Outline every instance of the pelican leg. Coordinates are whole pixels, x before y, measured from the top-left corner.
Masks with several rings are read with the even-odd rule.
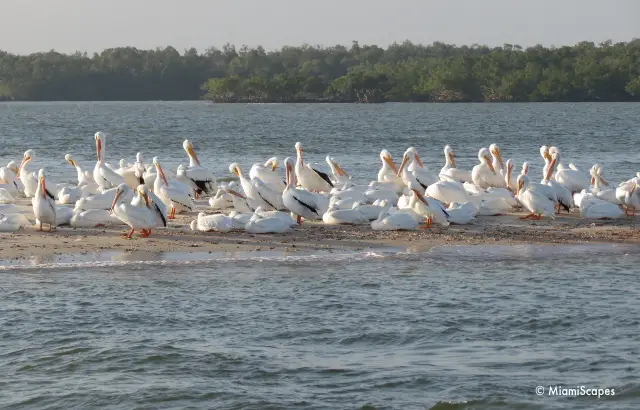
[[[561,212],[560,208],[561,208],[560,202],[559,204],[558,202],[556,209],[556,213],[558,216]]]
[[[42,232],[43,232],[43,225],[41,221],[40,226],[40,227],[39,231]]]
[[[126,232],[121,235],[121,238],[127,239],[131,239],[132,236],[134,232],[134,230],[132,227],[128,233],[128,235]]]
[[[520,217],[520,219],[529,219],[534,217],[535,216],[534,213],[531,213],[531,214],[524,216]]]
[[[197,191],[193,191],[195,192],[195,199],[199,199],[199,193]]]
[[[302,218],[299,214],[297,217],[297,224],[300,225],[301,225],[302,221]]]
[[[142,232],[140,236],[144,238],[148,237],[149,235],[150,237],[151,231],[150,229],[143,229],[141,230]]]
[[[170,213],[167,218],[168,219],[175,219],[175,208],[173,207],[171,207]]]
[[[427,217],[425,220],[425,222],[421,229],[427,229],[431,228],[432,221],[431,217]]]

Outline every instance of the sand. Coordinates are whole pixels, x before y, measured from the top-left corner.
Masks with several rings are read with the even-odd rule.
[[[326,225],[321,222],[305,222],[291,232],[283,234],[250,234],[242,231],[225,233],[190,231],[188,224],[197,217],[197,211],[178,215],[167,228],[155,229],[149,238],[139,238],[136,233],[132,239],[124,239],[119,236],[129,229],[125,226],[85,229],[60,226],[53,232],[38,232],[35,226],[13,233],[0,233],[0,261],[5,262],[55,255],[78,254],[112,250],[124,252],[164,252],[168,251],[187,252],[287,251],[292,252],[322,250],[359,250],[384,247],[420,252],[438,245],[519,244],[550,244],[619,243],[640,245],[640,230],[637,222],[640,218],[628,217],[610,221],[581,219],[576,210],[569,214],[563,213],[554,220],[544,219],[536,221],[518,219],[524,212],[492,217],[479,217],[473,225],[451,225],[447,227],[436,225],[429,229],[409,231],[380,232],[372,230],[369,225]],[[29,200],[23,199],[16,203],[31,222],[35,220]],[[208,203],[199,200],[197,210],[208,209]]]

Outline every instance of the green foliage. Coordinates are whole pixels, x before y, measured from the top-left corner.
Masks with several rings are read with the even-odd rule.
[[[211,48],[200,54],[192,48],[181,53],[171,47],[146,51],[130,47],[108,49],[90,56],[85,53],[63,54],[53,51],[22,56],[0,51],[0,99],[33,100],[189,100],[203,98],[217,102],[311,102],[328,101],[374,103],[389,101],[461,102],[466,101],[640,101],[640,39],[625,43],[579,43],[573,47],[548,48],[537,46],[525,49],[509,44],[492,48],[476,45],[458,47],[437,42],[426,46],[407,42],[392,44],[387,49],[353,42],[352,46],[315,47],[309,46],[287,47],[267,52],[262,47],[237,49],[228,43],[221,49]]]

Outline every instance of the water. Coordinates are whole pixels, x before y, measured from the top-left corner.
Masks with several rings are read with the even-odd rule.
[[[15,409],[202,409],[211,408],[232,409],[637,409],[640,402],[640,318],[639,246],[530,246],[440,247],[426,253],[409,253],[396,249],[310,254],[181,254],[169,251],[161,254],[108,252],[31,259],[18,265],[0,263],[0,408]],[[93,132],[108,131],[107,156],[114,162],[123,157],[130,161],[139,149],[149,162],[155,154],[171,169],[187,159],[180,146],[184,137],[193,140],[200,158],[222,177],[233,160],[247,166],[268,157],[294,155],[293,143],[302,141],[308,161],[324,164],[324,155],[331,154],[361,182],[371,179],[379,167],[378,151],[387,147],[397,159],[407,147],[413,144],[429,166],[440,169],[444,143],[454,146],[460,167],[472,168],[478,148],[497,142],[506,158],[531,161],[532,172],[541,173],[540,144],[560,146],[566,159],[585,169],[599,161],[612,183],[629,178],[640,168],[640,152],[635,148],[640,132],[640,104],[559,104],[211,105],[199,102],[159,103],[0,103],[0,163],[18,159],[27,147],[37,150],[33,170],[45,165],[50,179],[59,182],[72,181],[76,173],[62,158],[67,151],[86,167],[94,166]],[[596,398],[536,396],[538,386],[613,388],[616,396]]]
[[[470,170],[477,162],[477,151],[495,141],[501,148],[504,159],[513,158],[519,168],[523,161],[529,161],[532,175],[541,176],[543,163],[538,151],[542,144],[555,145],[561,149],[565,160],[587,170],[596,162],[602,164],[607,180],[620,181],[633,177],[640,168],[640,150],[636,149],[640,136],[640,103],[460,104],[388,104],[378,105],[326,104],[216,105],[203,102],[103,102],[97,103],[77,102],[57,103],[0,103],[0,164],[20,159],[27,148],[35,149],[37,156],[30,167],[35,170],[45,165],[51,179],[58,183],[76,179],[75,170],[64,161],[64,153],[71,153],[80,164],[91,169],[95,164],[95,143],[92,136],[98,129],[108,133],[106,158],[115,164],[122,158],[133,163],[137,151],[142,151],[148,164],[155,155],[166,168],[174,170],[188,159],[181,145],[185,138],[191,139],[202,162],[220,176],[230,176],[228,165],[236,160],[247,169],[255,162],[263,162],[271,156],[295,156],[294,143],[302,142],[307,161],[326,168],[325,155],[331,155],[360,182],[373,179],[380,166],[379,152],[386,147],[398,162],[405,148],[415,146],[427,165],[438,171],[444,163],[443,146],[448,143],[455,149],[458,167]]]

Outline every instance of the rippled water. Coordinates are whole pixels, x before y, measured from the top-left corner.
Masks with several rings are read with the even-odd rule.
[[[0,408],[21,409],[165,409],[200,408],[243,409],[638,409],[640,401],[640,287],[637,276],[640,257],[638,246],[528,246],[441,247],[420,255],[393,250],[287,255],[277,253],[230,255],[190,254],[122,254],[114,252],[31,259],[17,266],[0,265]],[[531,161],[532,171],[540,172],[539,146],[544,143],[561,147],[567,159],[586,169],[597,159],[613,182],[632,176],[640,166],[640,104],[551,104],[219,105],[188,103],[32,103],[0,104],[0,163],[19,158],[26,147],[37,150],[34,168],[44,165],[55,181],[73,180],[75,173],[61,158],[69,151],[86,167],[94,164],[93,134],[98,128],[111,134],[107,154],[113,162],[142,150],[149,160],[156,155],[172,168],[187,159],[179,144],[186,136],[194,141],[200,157],[220,175],[228,175],[227,165],[235,159],[246,165],[273,156],[294,155],[293,143],[303,141],[309,161],[320,162],[330,153],[362,181],[372,178],[378,167],[378,152],[385,147],[397,157],[411,144],[436,169],[442,165],[442,146],[447,142],[456,149],[460,166],[471,168],[478,148],[496,141],[507,158]],[[614,388],[615,397],[555,397],[535,395],[536,386]]]

